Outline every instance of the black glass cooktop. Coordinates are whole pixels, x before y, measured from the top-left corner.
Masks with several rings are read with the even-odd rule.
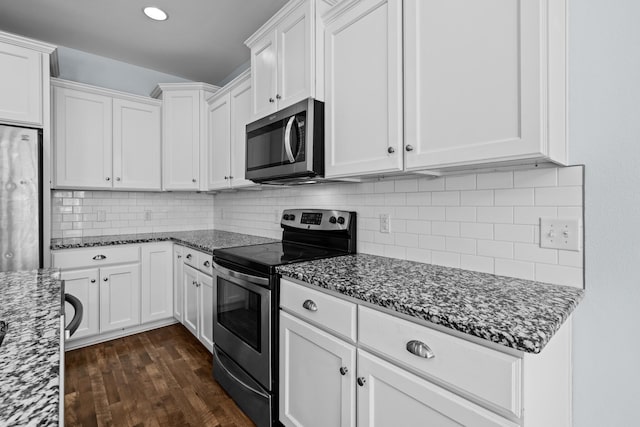
[[[227,248],[214,250],[214,261],[219,262],[230,262],[260,272],[269,274],[274,273],[276,266],[299,262],[331,257],[348,254],[346,251],[296,243],[284,242],[262,244]]]

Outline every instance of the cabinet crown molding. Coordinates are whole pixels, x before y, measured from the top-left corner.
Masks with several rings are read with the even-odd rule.
[[[0,31],[0,42],[22,47],[50,55],[50,75],[56,78],[59,74],[59,67],[57,50],[57,46],[48,43],[14,34],[6,32]]]
[[[212,102],[230,92],[237,86],[242,83],[249,79],[251,75],[251,68],[248,68],[224,86],[220,88],[217,92],[206,99],[206,102],[210,104]]]
[[[210,92],[212,94],[222,89],[218,86],[202,82],[187,82],[185,83],[159,83],[149,95],[153,98],[159,98],[163,92],[171,91],[190,90],[202,90],[206,92]]]
[[[267,33],[274,30],[278,23],[279,23],[295,9],[306,1],[315,1],[313,0],[291,0],[277,12],[264,24],[253,34],[245,41],[245,45],[250,48]]]
[[[142,102],[152,105],[161,106],[161,101],[153,98],[110,89],[104,88],[82,83],[56,78],[51,78],[51,86],[79,90],[86,92],[118,98],[130,100],[136,102]]]

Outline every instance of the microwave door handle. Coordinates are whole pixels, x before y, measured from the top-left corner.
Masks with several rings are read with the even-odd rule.
[[[291,116],[288,121],[285,131],[285,145],[284,143],[286,154],[290,162],[291,163],[295,163],[295,158],[293,155],[291,144],[291,137],[290,137],[293,124],[295,120],[295,116]]]

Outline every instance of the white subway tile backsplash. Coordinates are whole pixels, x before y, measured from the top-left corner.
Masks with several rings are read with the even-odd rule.
[[[101,222],[90,221],[92,228],[83,230],[86,235],[96,230],[125,229],[118,221],[126,221],[128,227],[134,226],[137,230],[150,226],[155,230],[191,226],[193,221],[214,221],[217,229],[280,238],[281,230],[273,214],[287,208],[323,207],[358,211],[358,252],[402,258],[522,278],[550,281],[563,285],[562,279],[574,284],[576,276],[575,270],[582,271],[583,252],[562,251],[539,248],[539,217],[582,217],[582,167],[571,167],[495,172],[442,177],[404,177],[381,179],[374,182],[326,184],[316,186],[272,188],[257,192],[218,193],[213,198],[213,208],[190,199],[189,192],[168,198],[162,193],[129,193],[124,198],[115,193],[111,198],[120,199],[135,196],[126,206],[131,210],[126,210],[104,198],[91,205],[92,196],[99,196],[99,192],[87,192],[80,207],[86,207],[93,215],[98,208],[121,217],[117,220]],[[390,233],[380,233],[379,216],[382,212],[391,215]],[[64,208],[64,197],[53,197],[54,215],[81,213],[57,209]],[[154,206],[154,221],[139,221],[148,205]],[[63,233],[63,229],[53,223],[55,233]],[[135,220],[124,213],[138,213]],[[148,199],[158,201],[158,205],[150,204]],[[185,213],[179,209],[190,206]],[[553,267],[569,268],[558,270]]]
[[[477,175],[477,189],[498,189],[513,188],[513,172],[508,172],[502,172],[482,173]]]
[[[583,287],[583,269],[581,268],[572,267],[557,265],[543,264],[539,263],[535,265],[535,280],[548,283],[561,284],[581,288]]]
[[[533,243],[534,241],[534,225],[523,225],[501,224],[496,224],[494,230],[494,236],[495,240],[516,242]]]
[[[532,262],[527,262],[496,258],[495,261],[495,274],[505,276],[520,278],[530,280],[534,280],[535,272],[535,264]]]
[[[534,206],[534,189],[530,188],[526,189],[509,189],[495,190],[494,196],[495,200],[494,202],[495,206]]]

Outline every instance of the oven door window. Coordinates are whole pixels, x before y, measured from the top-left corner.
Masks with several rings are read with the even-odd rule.
[[[261,351],[260,339],[261,323],[261,295],[235,284],[218,276],[217,289],[217,323],[224,327],[257,351]]]

